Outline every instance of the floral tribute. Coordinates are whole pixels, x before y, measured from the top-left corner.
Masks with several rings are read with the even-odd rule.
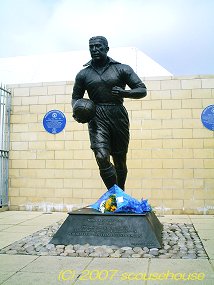
[[[111,214],[118,213],[135,213],[140,214],[148,212],[151,212],[152,210],[151,206],[149,204],[147,199],[141,199],[140,201],[132,197],[126,193],[115,184],[113,187],[112,187],[105,193],[93,204],[89,206],[89,207],[94,209],[103,213],[107,213]]]
[[[112,194],[112,196],[111,194],[107,200],[102,202],[100,205],[100,210],[102,213],[109,212],[114,212],[117,208],[116,194]]]

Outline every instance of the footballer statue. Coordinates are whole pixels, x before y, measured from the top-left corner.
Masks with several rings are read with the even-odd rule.
[[[115,183],[124,191],[127,174],[127,156],[129,140],[129,121],[128,114],[123,104],[124,98],[141,99],[147,95],[147,90],[145,85],[129,65],[119,63],[106,55],[109,50],[107,38],[101,36],[96,36],[89,39],[89,50],[92,58],[89,62],[85,64],[85,68],[78,73],[76,77],[72,95],[73,118],[80,123],[88,123],[88,127],[91,146],[95,156],[96,161],[98,165],[101,177],[107,189],[110,189]],[[86,90],[89,98],[89,99],[83,98]],[[131,89],[125,90],[126,85]],[[109,161],[112,156],[113,164]]]

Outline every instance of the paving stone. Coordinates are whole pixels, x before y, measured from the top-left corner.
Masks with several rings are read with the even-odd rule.
[[[150,249],[149,253],[154,256],[158,256],[159,254],[159,250],[157,248],[154,248]]]
[[[47,227],[0,250],[0,254],[8,254],[15,255],[19,254],[36,255],[68,256],[94,257],[104,257],[119,258],[123,257],[130,258],[149,258],[172,259],[206,259],[208,258],[200,239],[192,224],[170,223],[163,223],[163,231],[162,235],[163,239],[163,246],[161,249],[144,247],[145,248],[137,247],[124,247],[120,248],[114,245],[110,246],[102,245],[104,246],[93,246],[89,244],[79,245],[81,244],[69,245],[57,245],[49,244],[52,237],[64,221],[61,221]]]
[[[10,250],[6,251],[6,254],[13,255],[17,254],[17,250]]]
[[[121,253],[117,252],[113,252],[115,253],[110,254],[110,257],[114,258],[118,258],[121,257]]]
[[[149,251],[149,248],[145,247],[143,247],[143,251],[146,253],[150,252]]]
[[[138,258],[142,257],[142,254],[136,253],[134,254],[132,254],[131,257],[134,258]]]
[[[142,248],[140,247],[135,247],[134,246],[133,251],[137,253],[142,251]]]

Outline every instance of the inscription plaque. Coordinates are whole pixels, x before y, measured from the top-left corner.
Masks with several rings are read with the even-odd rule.
[[[56,244],[62,244],[66,245],[71,244],[79,244],[102,245],[128,246],[135,247],[135,246],[152,248],[154,247],[161,248],[162,244],[162,225],[159,221],[154,212],[143,214],[124,213],[104,214],[90,208],[82,208],[82,209],[69,213],[69,215],[62,225],[53,237],[50,243]]]
[[[65,128],[66,122],[66,118],[64,114],[61,111],[57,110],[52,110],[47,113],[46,114],[43,119],[43,125],[46,131],[52,134],[56,134],[60,132]]]

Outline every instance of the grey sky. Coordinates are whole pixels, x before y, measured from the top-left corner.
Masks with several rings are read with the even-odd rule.
[[[66,51],[88,49],[88,39],[95,35],[103,35],[108,38],[110,47],[135,46],[155,60],[175,75],[214,74],[214,0],[208,0],[88,0],[0,0],[0,57],[4,57]]]

